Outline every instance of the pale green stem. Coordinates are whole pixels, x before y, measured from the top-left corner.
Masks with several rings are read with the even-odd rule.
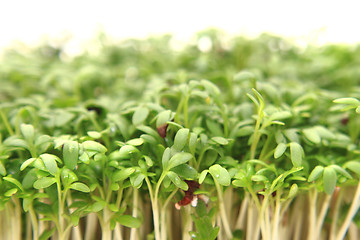
[[[214,179],[214,180],[218,195],[218,200],[220,213],[226,236],[227,236],[228,239],[230,239],[233,237],[232,234],[228,220],[226,214],[225,205],[224,207],[223,193],[222,189],[216,179]]]
[[[64,220],[63,216],[64,212],[64,207],[62,197],[62,192],[60,178],[58,174],[57,174],[56,178],[56,182],[58,195],[58,232],[58,236],[59,240],[63,240],[65,239],[64,234]]]
[[[83,239],[80,227],[78,226],[74,226],[73,229],[72,235],[72,239],[77,240],[79,240]],[[69,206],[73,203],[72,198],[70,192],[69,193],[67,196],[67,202]],[[70,210],[70,214],[74,212],[74,210]],[[69,224],[68,228],[73,226]]]
[[[37,217],[33,207],[33,203],[31,203],[29,207],[29,212],[32,226],[33,240],[38,240],[39,236],[39,232],[38,223]]]
[[[256,150],[261,134],[259,130],[260,130],[260,126],[262,118],[262,114],[260,110],[258,112],[258,117],[256,121],[255,130],[254,129],[253,140],[250,149],[250,159],[254,159],[255,158]]]
[[[89,213],[86,217],[86,225],[85,232],[84,237],[85,235],[85,240],[93,240],[95,239],[97,224],[97,215],[94,213]]]
[[[332,221],[331,225],[330,236],[329,240],[335,240],[336,236],[337,226],[337,222],[340,212],[339,210],[341,205],[343,195],[343,191],[341,190],[340,189],[339,193],[338,197],[337,197],[335,205],[333,209],[332,210],[333,214],[332,215]]]
[[[326,195],[324,200],[323,203],[319,216],[317,220],[315,231],[315,236],[314,234],[315,239],[321,239],[321,229],[330,204],[332,195]]]
[[[191,216],[191,206],[188,205],[183,208],[184,213],[182,214],[183,218],[183,227],[182,236],[182,240],[191,240],[191,237],[189,233],[192,229],[192,224],[190,214]],[[161,239],[164,240],[166,239]]]
[[[145,177],[145,180],[148,186],[151,202],[152,207],[153,215],[154,226],[155,240],[160,240],[161,238],[160,232],[159,215],[158,196],[159,190],[161,183],[165,177],[167,175],[163,172],[161,175],[159,180],[156,185],[155,190],[155,194],[153,194],[152,187],[148,177]]]
[[[132,215],[133,217],[137,217],[138,215],[138,210],[139,194],[138,189],[134,188],[133,201],[133,211]],[[137,239],[136,232],[137,234],[137,229],[135,228],[131,228],[130,235],[130,240],[135,240]]]
[[[241,204],[241,208],[235,225],[235,229],[244,229],[246,213],[248,212],[249,201],[250,197],[249,198],[248,193],[245,193],[245,195],[244,199]]]
[[[352,221],[352,220],[358,211],[360,204],[360,181],[359,183],[355,194],[350,208],[344,222],[343,223],[337,235],[336,240],[343,240],[349,227]]]
[[[281,208],[280,197],[280,193],[278,192],[276,196],[276,198],[273,222],[272,236],[272,240],[280,239],[279,238],[279,233],[280,215]]]
[[[267,239],[271,238],[271,234],[269,233],[268,212],[269,211],[268,206],[268,195],[265,195],[263,200],[262,203],[261,208],[259,212],[259,219],[261,230],[263,240],[267,240]]]
[[[168,205],[170,201],[176,193],[178,191],[177,187],[169,196],[164,203],[163,208],[162,206],[161,219],[161,224],[162,226],[166,226],[166,210]],[[167,228],[163,227],[161,229],[161,238],[162,240],[166,240],[166,229]]]
[[[15,233],[16,238],[13,240],[20,240],[22,236],[21,237],[22,232],[21,211],[22,207],[21,209],[20,203],[18,198],[12,198],[12,200],[14,203],[15,207],[14,212],[14,216],[16,224],[14,227],[15,227],[16,235]]]
[[[184,126],[187,128],[189,128],[188,119],[188,108],[189,96],[188,93],[185,97],[184,106],[183,106],[184,122]]]
[[[316,213],[317,195],[318,193],[316,189],[311,189],[309,192],[309,206],[310,210],[309,215],[309,222],[308,227],[309,225],[308,231],[308,235],[307,239],[310,240],[312,240],[315,233],[316,217]]]
[[[2,109],[0,109],[0,115],[2,119],[7,130],[12,137],[14,134],[14,132],[9,123],[8,120],[5,115]]]

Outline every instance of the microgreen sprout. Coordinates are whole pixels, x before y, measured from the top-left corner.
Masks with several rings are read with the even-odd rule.
[[[172,49],[173,41],[171,35],[143,40],[126,40],[118,44],[109,43],[104,36],[99,38],[101,50],[95,54],[91,52],[63,61],[62,47],[44,46],[30,50],[29,55],[10,50],[3,56],[0,79],[0,239],[60,239],[102,239],[106,240],[139,239],[255,240],[306,239],[354,240],[359,236],[360,168],[360,107],[358,81],[360,75],[356,67],[359,61],[358,49],[338,45],[301,49],[285,39],[267,35],[251,40],[240,37],[227,39],[217,30],[206,30],[195,36],[197,42],[207,41],[210,47],[205,50],[200,45],[188,44],[181,51]]]

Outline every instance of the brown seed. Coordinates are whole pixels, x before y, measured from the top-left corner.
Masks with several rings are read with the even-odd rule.
[[[157,130],[159,134],[162,138],[165,138],[166,137],[166,133],[168,125],[169,124],[164,124],[162,125],[158,127],[157,126]]]

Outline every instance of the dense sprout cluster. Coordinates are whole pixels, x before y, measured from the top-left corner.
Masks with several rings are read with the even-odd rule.
[[[88,52],[65,61],[62,48],[43,46],[32,50],[26,55],[10,49],[1,60],[0,77],[0,239],[46,239],[51,236],[58,239],[142,239],[262,239],[266,240],[289,239],[355,239],[359,236],[360,218],[358,212],[360,197],[360,148],[359,143],[360,119],[357,115],[360,77],[360,47],[335,45],[301,48],[282,38],[266,35],[250,40],[243,37],[226,38],[220,31],[208,30],[195,35],[194,41],[177,50],[175,40],[170,36],[137,40],[127,40],[115,45],[103,35],[99,40],[97,53]]]

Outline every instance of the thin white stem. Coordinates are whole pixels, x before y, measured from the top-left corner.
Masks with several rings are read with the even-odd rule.
[[[227,215],[226,217],[226,212],[224,204],[223,196],[223,192],[219,184],[215,178],[214,180],[218,195],[218,199],[220,214],[225,232],[226,235],[228,239],[231,239],[233,237],[232,234],[228,220]]]
[[[222,224],[221,217],[219,214],[217,217],[217,224],[220,228],[220,230],[217,237],[218,240],[224,240],[224,232],[222,226],[221,228]]]
[[[352,222],[349,228],[349,240],[358,240],[359,238],[359,229],[354,222]]]
[[[166,217],[167,207],[170,201],[176,193],[178,191],[177,187],[168,197],[165,202],[162,208],[161,217],[160,215],[161,220],[161,224],[162,226],[166,226],[170,224],[166,224]],[[166,227],[162,227],[164,228],[161,228],[161,239],[167,239],[167,235],[166,231],[167,231]]]
[[[269,236],[268,225],[268,197],[269,196],[265,195],[261,205],[261,207],[259,210],[259,216],[260,226],[262,238],[264,240],[271,238],[271,233]]]
[[[235,229],[244,229],[245,221],[246,214],[248,209],[249,201],[250,198],[249,198],[248,194],[246,194],[243,201],[242,202],[240,211],[235,225]]]
[[[138,189],[134,188],[133,199],[133,212],[132,216],[135,217],[139,216],[138,215],[138,209],[139,196]],[[130,235],[130,240],[135,240],[137,239],[136,232],[137,234],[137,229],[135,228],[131,228]]]
[[[297,210],[296,208],[296,213],[292,214],[292,222],[295,224],[294,229],[293,240],[300,240],[301,238],[301,228],[303,220],[303,212],[302,214],[299,207]]]
[[[332,215],[332,220],[330,234],[329,240],[335,240],[336,236],[337,226],[337,222],[339,215],[340,211],[339,211],[341,204],[343,196],[343,192],[345,191],[340,190],[339,194],[336,200],[334,208],[332,210],[333,214]]]
[[[308,235],[307,239],[310,240],[314,239],[315,230],[316,218],[316,211],[317,197],[318,193],[316,189],[312,189],[309,193],[309,209],[310,207],[309,216],[309,222]]]
[[[315,236],[314,234],[315,239],[320,239],[321,235],[321,229],[330,204],[332,195],[326,195],[324,200],[323,203],[319,216],[317,220],[315,231]]]
[[[350,208],[344,222],[343,223],[337,235],[336,240],[343,240],[349,227],[353,218],[357,212],[359,208],[360,202],[360,181],[359,183],[355,194]]]
[[[273,223],[272,234],[272,240],[277,240],[279,235],[279,231],[280,217],[281,204],[280,203],[280,194],[279,192],[276,196],[275,208],[274,213]]]
[[[246,240],[253,240],[253,234],[254,232],[252,228],[253,228],[253,222],[254,224],[253,217],[254,208],[254,204],[251,200],[248,208],[247,221],[246,238]]]
[[[114,240],[120,240],[124,239],[122,237],[122,232],[121,225],[118,223],[117,222],[114,230]]]
[[[85,240],[94,240],[96,235],[97,223],[97,215],[94,213],[89,213],[86,217]]]
[[[183,225],[182,240],[191,240],[191,237],[189,233],[192,229],[191,213],[191,207],[190,205],[183,207],[183,215],[182,213],[183,221]]]

